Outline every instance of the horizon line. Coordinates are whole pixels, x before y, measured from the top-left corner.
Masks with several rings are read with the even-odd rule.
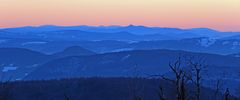
[[[213,31],[222,32],[240,32],[240,31],[221,31],[217,29],[206,27],[196,27],[188,28],[172,27],[157,26],[141,25],[132,24],[124,25],[88,25],[84,24],[80,25],[64,25],[48,24],[43,24],[41,25],[25,25],[21,26],[9,27],[0,27],[0,30],[5,29],[17,28],[32,27],[36,28],[48,26],[63,27],[75,27],[79,26],[80,28],[80,26],[95,27],[125,27],[134,26],[139,27],[154,28],[168,28],[177,29],[184,30],[199,29],[208,29]]]

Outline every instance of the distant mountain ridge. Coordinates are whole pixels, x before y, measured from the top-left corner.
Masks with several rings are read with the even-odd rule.
[[[137,41],[124,41],[110,40],[88,41],[79,41],[61,40],[57,41],[49,40],[38,39],[32,38],[28,39],[18,38],[4,38],[0,37],[0,48],[24,48],[48,54],[52,54],[60,52],[69,47],[75,46],[79,46],[86,49],[90,50],[96,53],[118,52],[118,51],[139,50],[163,49],[177,50],[181,50],[193,52],[211,53],[216,54],[227,55],[231,54],[238,53],[240,52],[240,39],[220,39],[210,38],[206,37],[192,38],[177,40],[167,40]]]
[[[214,30],[206,28],[181,29],[177,28],[167,28],[155,27],[137,26],[133,25],[125,26],[83,26],[85,25],[79,26],[54,26],[48,25],[46,26],[33,27],[31,26],[14,28],[10,28],[0,29],[1,30],[3,34],[5,31],[5,35],[9,37],[13,37],[15,36],[28,38],[26,37],[51,39],[55,39],[80,40],[131,40],[137,41],[146,40],[160,40],[179,39],[187,38],[206,37],[217,38],[228,37],[240,34],[240,32],[221,32]],[[55,34],[61,34],[61,36],[60,37]],[[73,32],[68,32],[71,31]]]

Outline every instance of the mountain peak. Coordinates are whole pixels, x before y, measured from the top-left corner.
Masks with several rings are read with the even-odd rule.
[[[132,28],[148,28],[146,26],[136,25],[131,24],[125,27]]]
[[[218,32],[218,31],[213,29],[207,28],[193,28],[189,30],[197,31],[201,31],[214,32]]]
[[[59,57],[76,56],[80,56],[91,55],[97,54],[91,51],[86,49],[79,46],[72,46],[67,48],[61,52],[54,54],[54,56]]]

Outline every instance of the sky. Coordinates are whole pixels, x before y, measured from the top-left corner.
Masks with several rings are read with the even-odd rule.
[[[50,25],[62,25],[66,26],[81,25],[96,25],[94,26],[103,25],[107,26],[110,25],[127,25],[131,24],[136,25],[152,26],[165,27],[190,28],[203,27],[215,29],[221,31],[240,31],[240,0],[0,0],[0,28],[11,27],[27,26]]]

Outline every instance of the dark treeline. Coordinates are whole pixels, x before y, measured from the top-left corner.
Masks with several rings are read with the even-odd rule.
[[[70,79],[41,81],[24,81],[5,83],[1,83],[0,100],[162,100],[163,98],[166,100],[176,100],[176,94],[175,85],[165,80],[159,79],[132,78],[81,78],[77,79]],[[206,88],[201,88],[201,100],[214,100],[215,95],[213,90]],[[220,98],[224,98],[224,94],[216,94]],[[194,92],[187,95],[195,96]],[[188,86],[190,89],[194,87]],[[228,98],[232,98],[230,94]]]

